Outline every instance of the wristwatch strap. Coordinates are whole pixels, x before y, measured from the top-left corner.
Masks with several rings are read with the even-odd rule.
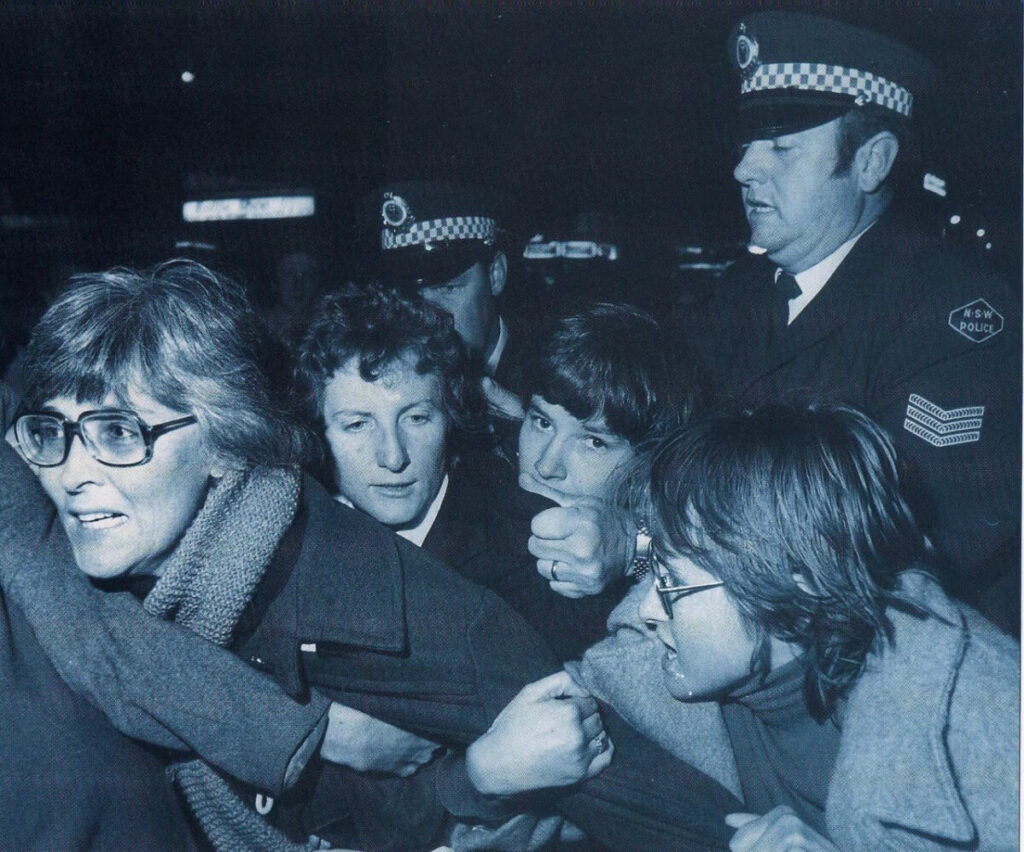
[[[637,528],[634,555],[626,574],[636,581],[640,580],[651,570],[651,559],[652,541],[649,529],[645,522],[639,521]]]

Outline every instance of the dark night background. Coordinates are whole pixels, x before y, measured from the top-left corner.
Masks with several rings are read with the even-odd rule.
[[[190,253],[244,277],[257,294],[271,301],[281,258],[299,252],[315,258],[322,284],[342,279],[351,271],[352,208],[359,197],[385,180],[412,177],[454,178],[494,185],[508,196],[508,223],[517,242],[541,231],[549,237],[585,237],[618,243],[622,253],[615,272],[625,292],[659,290],[667,304],[689,280],[678,271],[684,245],[698,247],[711,259],[740,249],[746,232],[731,170],[736,156],[728,130],[736,89],[723,46],[733,22],[755,7],[821,11],[889,33],[926,53],[945,73],[944,83],[922,124],[926,169],[946,178],[950,195],[943,200],[912,187],[933,222],[966,250],[1019,280],[1021,240],[1021,6],[1020,2],[563,4],[117,3],[6,3],[0,14],[0,88],[3,97],[0,191],[4,301],[23,324],[68,272]],[[181,220],[181,202],[229,191],[312,190],[319,206],[314,220],[186,226]],[[960,226],[947,225],[952,212],[963,215]]]

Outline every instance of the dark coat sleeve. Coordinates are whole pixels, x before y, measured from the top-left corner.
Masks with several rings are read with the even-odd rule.
[[[279,792],[295,775],[321,734],[329,702],[320,695],[303,705],[289,698],[274,682],[228,652],[168,622],[149,616],[128,593],[100,592],[77,569],[66,538],[51,505],[27,466],[6,443],[0,450],[0,578],[6,594],[22,608],[46,652],[63,678],[100,709],[119,730],[133,737],[167,748],[191,750],[231,775],[266,791]]]
[[[180,850],[195,849],[187,822],[164,770],[162,756],[118,733],[105,718],[64,684],[43,653],[24,617],[0,595],[0,751],[0,848],[12,850],[73,850],[155,849]]]
[[[897,319],[897,328],[876,341],[871,412],[891,433],[907,469],[907,481],[917,514],[946,561],[944,573],[951,591],[972,602],[1012,564],[1019,565],[1021,438],[1020,302],[1001,279],[932,249],[923,249],[906,258],[900,268],[887,270],[897,283],[889,291],[884,313]]]
[[[367,847],[392,849],[432,848],[450,824],[446,814],[495,822],[518,810],[553,813],[562,810],[593,837],[621,849],[699,849],[720,847],[724,814],[740,805],[726,790],[644,739],[608,711],[612,735],[618,745],[614,762],[602,775],[573,790],[546,791],[522,800],[493,800],[475,794],[465,775],[463,749],[481,734],[523,685],[557,670],[558,661],[528,624],[494,593],[472,583],[412,545],[337,504],[323,504],[313,490],[307,501],[305,553],[316,553],[320,563],[301,565],[301,571],[345,571],[348,577],[329,586],[295,577],[282,587],[251,641],[269,638],[278,643],[292,629],[291,649],[277,656],[287,666],[300,642],[308,647],[315,638],[316,652],[300,654],[304,678],[338,701],[448,745],[453,752],[408,779],[378,779],[327,766],[312,798],[305,830],[324,834],[347,814],[362,823],[359,838]],[[378,623],[393,596],[383,590],[398,580],[401,585],[403,641],[398,643]],[[308,613],[290,621],[306,608],[335,612],[338,606],[354,607],[345,636],[334,635],[335,642],[319,642],[324,631],[339,630],[333,620]],[[362,620],[378,629],[377,648],[353,645],[352,628]],[[340,555],[331,557],[325,541],[313,544],[327,530]],[[260,657],[270,660],[273,650],[263,644]],[[382,586],[371,593],[364,587],[372,583]],[[293,599],[304,587],[312,591]],[[320,635],[310,633],[319,624]]]

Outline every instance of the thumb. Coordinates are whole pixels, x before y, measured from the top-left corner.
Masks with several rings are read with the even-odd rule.
[[[481,384],[485,396],[492,411],[510,419],[519,420],[524,419],[525,414],[521,400],[517,395],[488,377],[484,377]]]
[[[725,821],[726,825],[732,828],[738,829],[758,819],[759,815],[749,813],[737,812],[729,814],[725,817]]]
[[[531,521],[531,533],[538,538],[549,540],[558,540],[565,539],[574,532],[578,523],[578,514],[567,507],[553,507],[537,514]]]
[[[588,696],[589,694],[576,683],[568,673],[562,670],[529,684],[520,693],[525,695],[529,691],[529,698],[538,701],[563,698]]]

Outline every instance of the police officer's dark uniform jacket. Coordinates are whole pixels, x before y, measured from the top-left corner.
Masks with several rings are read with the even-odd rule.
[[[862,408],[890,431],[905,462],[918,513],[946,561],[950,590],[974,602],[1011,567],[1019,555],[1020,409],[1020,302],[1000,279],[957,262],[889,212],[866,231],[823,288],[787,328],[772,328],[775,266],[760,257],[740,264],[718,287],[710,304],[693,317],[692,333],[711,370],[719,399],[752,405],[804,395],[841,400]]]

